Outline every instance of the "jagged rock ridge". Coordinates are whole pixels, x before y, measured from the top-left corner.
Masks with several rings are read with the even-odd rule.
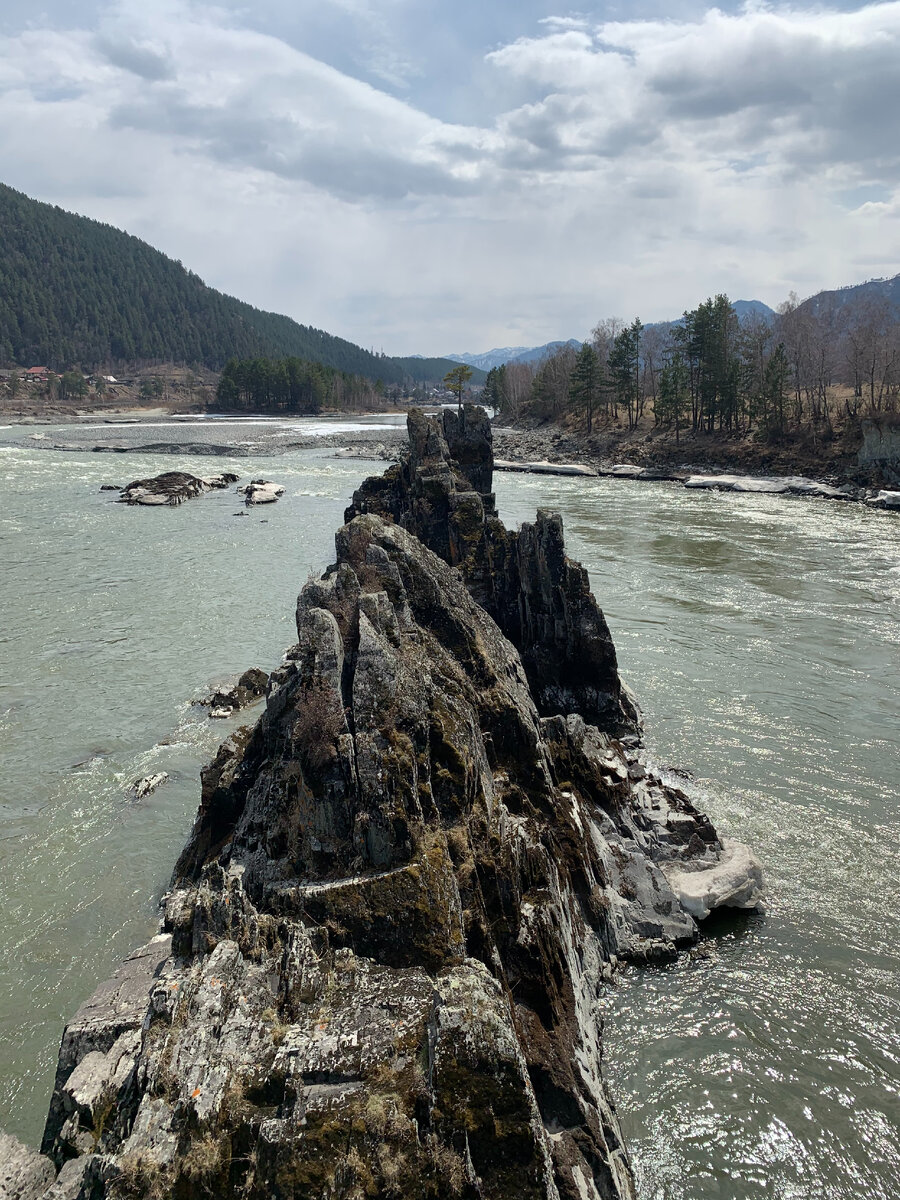
[[[696,940],[698,927],[666,879],[687,877],[707,899],[725,869],[731,901],[748,906],[758,899],[757,865],[735,871],[740,857],[680,793],[637,764],[620,742],[577,713],[553,712],[550,689],[537,705],[521,655],[470,591],[509,599],[521,585],[519,633],[537,671],[535,631],[567,597],[580,597],[592,637],[602,620],[576,587],[548,599],[544,566],[527,573],[526,539],[502,541],[493,514],[470,524],[469,554],[450,553],[461,507],[477,515],[470,491],[432,491],[448,497],[447,562],[398,521],[367,512],[353,517],[336,536],[337,561],[297,602],[297,642],[270,681],[266,710],[255,726],[231,736],[204,773],[201,809],[165,902],[162,931],[80,1010],[64,1035],[43,1149],[60,1171],[53,1200],[122,1197],[356,1198],[366,1196],[625,1200],[633,1195],[632,1175],[603,1077],[598,993],[619,960],[666,956]],[[475,413],[441,428],[412,415],[410,467],[425,467],[416,438],[430,439],[453,478],[490,486]],[[513,564],[495,593],[482,572],[486,555],[505,547]],[[424,533],[443,544],[440,515],[419,508]],[[556,695],[566,707],[576,690],[563,671]],[[617,676],[606,675],[596,693],[615,697]],[[620,724],[624,710],[606,702],[601,711]],[[559,580],[581,578],[564,559]],[[541,608],[524,585],[537,578]],[[447,432],[461,459],[447,458]]]
[[[609,732],[635,733],[639,720],[636,705],[619,678],[615,650],[606,621],[592,594],[585,569],[566,557],[561,520],[557,514],[538,512],[535,524],[524,524],[519,532],[508,531],[498,517],[492,487],[493,462],[490,425],[483,409],[468,404],[457,412],[447,408],[439,421],[413,409],[409,417],[410,452],[406,460],[361,485],[345,515],[346,522],[363,513],[376,513],[405,527],[446,562],[459,567],[473,597],[490,614],[520,654],[541,715],[578,713],[587,721]]]

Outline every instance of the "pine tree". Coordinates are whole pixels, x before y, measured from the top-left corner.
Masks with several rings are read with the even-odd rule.
[[[575,411],[584,415],[585,421],[585,431],[588,436],[592,434],[594,413],[599,397],[602,384],[602,374],[598,355],[590,343],[585,343],[577,355],[572,374],[569,394],[571,407]]]

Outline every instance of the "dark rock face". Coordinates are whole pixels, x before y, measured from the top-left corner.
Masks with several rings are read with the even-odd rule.
[[[270,680],[265,711],[255,726],[232,734],[203,774],[201,808],[164,903],[163,930],[81,1009],[65,1032],[43,1148],[61,1170],[67,1200],[218,1196],[262,1200],[356,1200],[362,1196],[481,1200],[629,1200],[635,1193],[619,1126],[602,1077],[600,990],[619,960],[664,957],[697,939],[697,926],[668,877],[689,879],[691,897],[708,907],[724,872],[731,901],[749,906],[758,898],[758,866],[727,849],[687,798],[628,757],[621,744],[577,714],[539,712],[520,653],[471,593],[471,575],[440,559],[400,523],[369,514],[356,516],[336,534],[337,562],[297,600],[297,642]],[[517,540],[516,576],[521,587],[528,541]],[[445,457],[432,474],[463,477]],[[419,425],[426,442],[440,431]]]
[[[211,477],[199,478],[184,472],[172,471],[151,478],[133,481],[122,489],[119,502],[135,505],[155,506],[164,505],[178,505],[209,490],[224,488],[237,481],[239,477],[231,473],[222,473]]]
[[[269,680],[268,674],[258,668],[250,668],[239,677],[233,687],[219,688],[206,698],[199,702],[204,706],[217,710],[228,710],[232,712],[248,706],[265,696]]]
[[[870,418],[862,422],[863,441],[859,453],[858,459],[860,467],[880,474],[879,482],[886,483],[900,484],[900,417],[896,414],[885,414],[879,418]]]
[[[586,570],[565,555],[561,517],[539,511],[535,524],[524,524],[518,533],[507,530],[498,518],[492,488],[491,428],[483,409],[468,404],[458,412],[446,409],[441,418],[431,418],[414,409],[408,417],[410,448],[408,459],[379,477],[365,481],[344,516],[347,521],[363,513],[375,513],[406,528],[445,561],[460,568],[474,598],[489,613],[519,652],[541,714],[576,713],[607,732],[634,733],[640,721],[636,706],[619,679],[615,650],[606,621],[590,590]]]

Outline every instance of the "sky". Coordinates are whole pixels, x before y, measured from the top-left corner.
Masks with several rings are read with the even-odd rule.
[[[126,229],[184,263],[216,288],[388,354],[473,352],[585,335],[604,317],[669,319],[714,293],[769,302],[900,272],[900,3],[830,6],[645,1],[571,9],[547,0],[227,0],[213,5],[184,0],[3,0],[0,10],[0,180],[35,197]]]

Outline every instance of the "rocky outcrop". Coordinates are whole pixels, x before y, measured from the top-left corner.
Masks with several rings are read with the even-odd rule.
[[[427,547],[461,572],[473,597],[490,614],[520,654],[541,714],[576,713],[607,732],[635,733],[639,723],[638,709],[619,678],[615,651],[607,623],[592,594],[585,569],[566,557],[560,516],[539,511],[535,522],[516,532],[507,530],[497,516],[492,486],[491,429],[483,410],[468,404],[458,411],[446,409],[441,418],[431,418],[413,409],[408,418],[410,449],[408,458],[378,478],[368,479],[356,493],[344,519],[373,512],[413,532]]]
[[[219,686],[209,695],[197,703],[209,708],[215,713],[229,716],[236,711],[254,704],[265,695],[269,680],[268,674],[258,668],[249,668],[237,680],[233,686]]]
[[[517,595],[535,621],[563,611],[567,596],[594,637],[603,616],[584,599],[580,569],[564,558],[558,519],[504,542],[486,491],[490,466],[473,417],[453,428],[410,421],[419,474],[406,477],[424,533],[440,542],[437,506],[445,505],[447,562],[400,521],[369,513],[354,515],[336,536],[336,563],[302,590],[297,607],[297,643],[270,679],[265,710],[256,725],[233,733],[203,773],[201,810],[164,902],[163,930],[82,1008],[65,1031],[43,1148],[57,1165],[67,1200],[210,1196],[268,1200],[353,1200],[362,1196],[479,1200],[629,1200],[634,1194],[628,1159],[602,1074],[600,991],[619,961],[668,957],[698,938],[697,921],[670,882],[690,873],[694,893],[747,907],[759,900],[757,865],[749,853],[723,843],[681,790],[669,786],[608,732],[568,708],[573,691],[560,690],[557,711],[545,689],[539,706],[521,653],[472,593]],[[478,574],[480,553],[507,572],[499,594]],[[525,612],[516,630],[537,663]],[[449,457],[448,441],[467,453],[466,472]],[[390,473],[382,495],[400,497],[402,481]]]
[[[119,502],[134,505],[155,506],[166,505],[173,506],[200,495],[209,490],[225,488],[238,481],[238,476],[228,472],[209,477],[196,477],[186,472],[172,471],[151,478],[133,481],[121,490]]]
[[[274,482],[258,479],[243,487],[238,488],[238,492],[243,495],[246,505],[274,503],[285,493],[285,487]]]
[[[18,1140],[0,1131],[0,1200],[37,1200],[45,1195],[49,1187],[56,1180],[56,1171],[50,1159],[21,1144]]]
[[[861,422],[862,442],[858,457],[860,467],[877,473],[881,481],[887,483],[900,484],[900,414],[893,413],[865,419]]]
[[[593,468],[583,464],[571,463],[555,463],[544,460],[538,461],[516,461],[495,459],[494,466],[496,470],[520,473],[547,474],[565,476],[596,477],[599,472]]]

